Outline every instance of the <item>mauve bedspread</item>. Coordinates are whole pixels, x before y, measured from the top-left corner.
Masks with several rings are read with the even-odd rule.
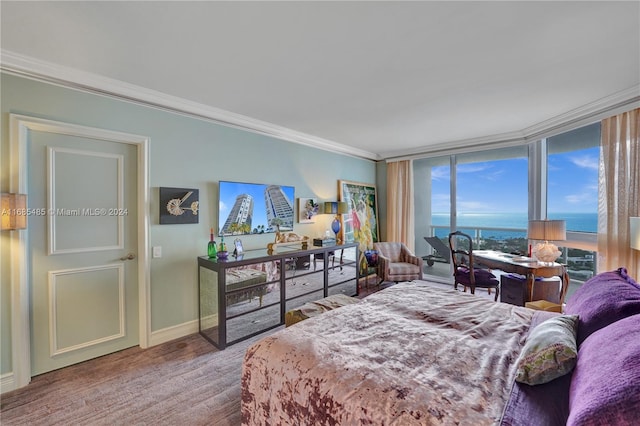
[[[514,380],[516,362],[535,311],[419,283],[401,283],[367,297],[363,302],[343,307],[297,324],[260,341],[246,351],[242,373],[242,417],[244,425],[408,425],[459,424],[478,425],[499,423]]]

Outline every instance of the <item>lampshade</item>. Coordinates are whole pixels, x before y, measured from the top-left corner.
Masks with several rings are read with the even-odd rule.
[[[345,214],[348,212],[347,203],[345,202],[325,202],[324,205],[324,213],[327,214]]]
[[[640,217],[630,217],[630,245],[632,249],[640,250]]]
[[[1,219],[1,230],[11,230],[26,229],[27,225],[27,214],[26,195],[24,194],[8,193],[1,193],[1,208],[2,212]]]
[[[566,240],[566,222],[563,220],[533,220],[528,222],[528,230],[527,234],[529,239],[535,240],[554,241],[559,241]]]

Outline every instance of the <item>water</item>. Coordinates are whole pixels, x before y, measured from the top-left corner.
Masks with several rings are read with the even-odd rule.
[[[482,237],[500,240],[510,238],[526,238],[526,232],[528,221],[527,213],[467,213],[459,215],[457,219],[458,225],[458,229],[473,236],[476,228],[482,228]],[[566,227],[567,231],[587,232],[597,233],[597,213],[555,213],[549,215],[549,219],[562,219],[566,221]],[[437,226],[449,226],[449,213],[434,213],[432,216],[432,225]],[[436,229],[436,236],[443,238],[447,236],[450,230],[446,229]],[[491,230],[485,228],[514,228],[521,229],[521,231],[509,231]]]

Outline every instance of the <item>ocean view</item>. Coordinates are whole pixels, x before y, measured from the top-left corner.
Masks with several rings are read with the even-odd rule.
[[[527,213],[468,213],[466,214],[460,214],[457,219],[458,223],[458,229],[471,235],[475,235],[475,229],[481,228],[482,237],[501,240],[511,238],[525,238],[528,220]],[[585,232],[597,232],[597,213],[557,213],[553,214],[549,214],[549,219],[562,219],[566,221],[566,227],[567,231]],[[449,232],[449,213],[434,213],[432,216],[432,226],[446,226],[447,228],[442,228],[436,229],[436,236],[443,238],[447,236]],[[504,231],[489,228],[500,228],[521,229],[521,231],[514,231],[510,230]]]

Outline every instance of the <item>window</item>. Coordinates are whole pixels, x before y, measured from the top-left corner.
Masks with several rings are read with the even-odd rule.
[[[440,253],[436,251],[434,245],[428,243],[424,237],[436,236],[444,243],[450,231],[450,214],[451,210],[450,193],[451,182],[450,167],[450,156],[414,160],[414,182],[420,186],[420,190],[415,190],[415,211],[416,219],[415,223],[416,235],[416,254],[426,259],[430,263],[433,258],[442,261],[448,257],[448,253]],[[450,275],[447,269],[446,274]]]
[[[598,176],[599,158],[600,124],[596,124],[578,129],[547,139],[547,180],[548,184],[547,193],[547,216],[551,219],[566,219],[567,231],[597,233]]]
[[[598,179],[600,132],[600,123],[596,123],[547,139],[547,217],[551,219],[565,219],[567,229],[567,241],[561,249],[563,253],[561,261],[567,264],[571,281],[582,282],[596,274],[596,236],[598,224],[597,210],[598,206]],[[573,291],[572,285],[569,290],[569,294]]]
[[[543,218],[567,220],[567,240],[560,249],[564,252],[559,261],[567,264],[572,282],[569,294],[585,280],[596,273],[598,173],[600,137],[600,124],[596,123],[526,145],[414,160],[414,180],[416,215],[416,254],[426,259],[437,254],[424,237],[436,236],[446,244],[446,237],[452,228],[460,229],[474,237],[476,248],[525,253],[529,250],[526,232],[529,215],[539,215]],[[425,267],[425,274],[448,279],[451,275],[449,266],[436,263]]]
[[[478,249],[489,249],[526,254],[528,250],[526,235],[528,216],[528,150],[526,146],[521,146],[475,153],[469,153],[455,156],[456,160],[456,224],[458,229],[472,236]]]

